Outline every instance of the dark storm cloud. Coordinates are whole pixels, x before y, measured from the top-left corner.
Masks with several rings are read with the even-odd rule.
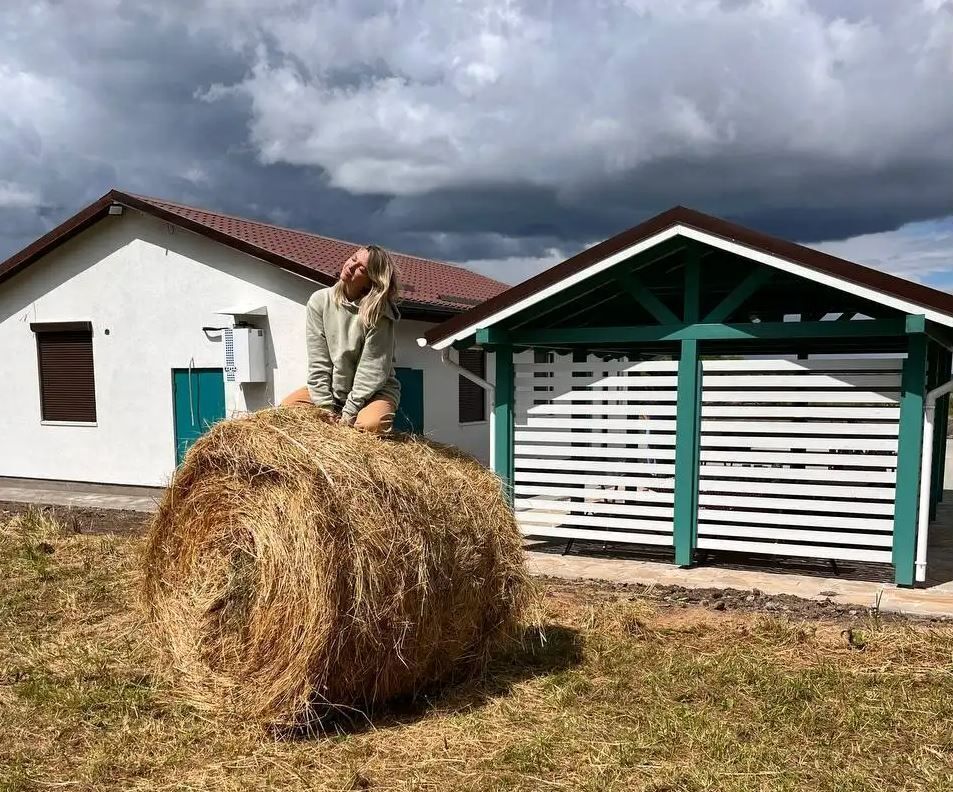
[[[380,242],[403,251],[459,261],[502,260],[512,272],[530,272],[535,259],[571,253],[675,204],[691,205],[791,239],[815,241],[883,231],[953,212],[953,5],[934,0],[900,3],[851,0],[722,0],[721,4],[604,0],[566,4],[412,1],[344,3],[247,0],[151,5],[111,0],[0,7],[0,256],[9,254],[113,186],[351,239]]]

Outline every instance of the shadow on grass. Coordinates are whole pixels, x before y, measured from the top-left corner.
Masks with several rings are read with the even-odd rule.
[[[478,709],[491,700],[507,695],[516,684],[535,678],[548,676],[579,664],[582,659],[582,638],[576,630],[561,625],[549,624],[541,627],[526,628],[520,640],[493,657],[481,674],[467,679],[451,680],[436,688],[421,692],[414,696],[387,702],[370,711],[334,709],[300,726],[276,728],[273,734],[280,739],[297,740],[318,739],[353,734],[411,724],[438,712],[444,714],[460,714]]]

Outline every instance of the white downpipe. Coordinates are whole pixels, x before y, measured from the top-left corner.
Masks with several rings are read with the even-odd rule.
[[[927,552],[928,546],[932,464],[933,458],[933,438],[936,404],[937,399],[953,391],[953,380],[926,393],[924,405],[924,428],[920,472],[920,488],[918,506],[917,543],[915,568],[915,578],[917,582],[924,582],[926,578]]]
[[[482,378],[465,369],[450,357],[450,346],[441,350],[441,362],[462,376],[478,385],[489,393],[491,397],[491,402],[495,391],[494,385]],[[491,407],[489,419],[490,441],[490,461],[491,469],[496,473],[495,466],[495,411]]]
[[[455,370],[462,376],[478,385],[485,390],[489,392],[492,397],[495,389],[493,384],[467,370],[451,359],[450,354],[450,348],[441,350],[441,359],[442,363],[450,368]]]

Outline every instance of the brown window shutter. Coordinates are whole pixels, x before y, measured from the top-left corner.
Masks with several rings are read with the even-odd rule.
[[[96,422],[96,408],[92,340],[92,332],[87,330],[66,330],[42,331],[38,330],[36,334],[38,353],[42,420],[51,421]]]
[[[459,393],[458,400],[459,422],[464,423],[482,421],[486,421],[486,392],[482,387],[460,375],[459,380]],[[486,374],[486,353],[480,349],[460,350],[459,357],[459,363],[461,367],[485,380]]]

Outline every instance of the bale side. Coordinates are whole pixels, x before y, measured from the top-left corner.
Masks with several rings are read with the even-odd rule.
[[[194,703],[208,707],[225,707],[242,716],[270,722],[296,722],[328,706],[364,708],[429,687],[452,674],[474,672],[499,642],[514,634],[527,603],[529,589],[517,526],[502,496],[500,481],[473,458],[455,450],[413,438],[385,439],[319,420],[312,409],[270,410],[218,424],[191,449],[152,521],[145,554],[145,601],[165,661]]]

